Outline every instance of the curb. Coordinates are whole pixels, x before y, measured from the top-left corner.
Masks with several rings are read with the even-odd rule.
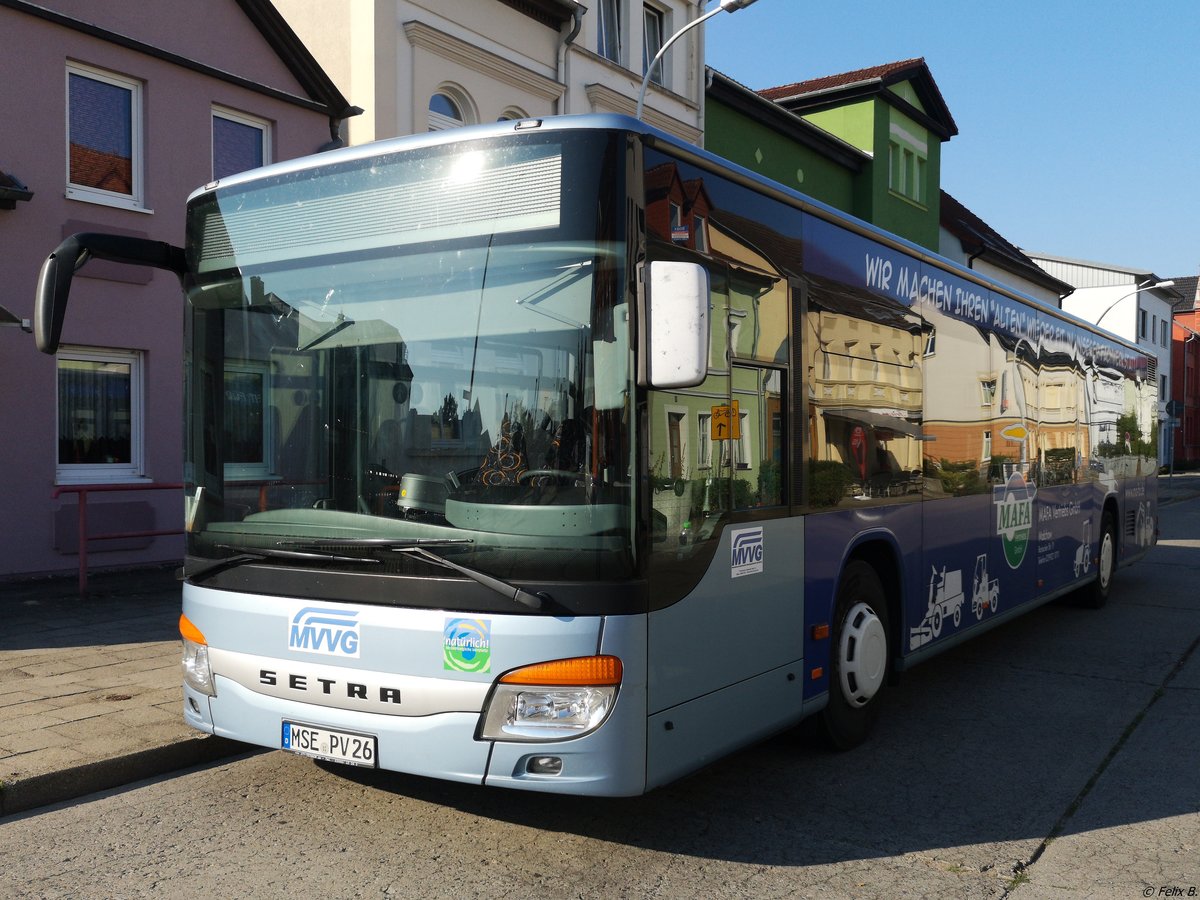
[[[251,747],[236,741],[209,735],[200,736],[70,768],[22,779],[0,783],[0,817],[6,816],[81,797],[96,792],[125,786],[133,782],[246,752]]]

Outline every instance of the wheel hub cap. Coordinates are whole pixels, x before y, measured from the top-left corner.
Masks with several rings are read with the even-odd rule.
[[[841,689],[848,702],[854,706],[864,706],[876,695],[886,676],[887,656],[887,640],[882,622],[871,607],[864,603],[857,603],[849,612],[841,632],[839,666]]]

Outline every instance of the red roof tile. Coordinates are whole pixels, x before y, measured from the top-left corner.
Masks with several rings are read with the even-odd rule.
[[[906,72],[924,65],[924,57],[899,61],[839,74],[826,76],[758,91],[760,95],[768,99],[777,100],[877,80],[884,80],[891,76]]]

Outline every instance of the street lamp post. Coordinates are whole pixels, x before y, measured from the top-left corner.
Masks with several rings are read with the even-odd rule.
[[[1161,288],[1168,288],[1174,286],[1174,280],[1163,280],[1141,286],[1133,291],[1123,295],[1109,305],[1094,322],[1095,326],[1099,326],[1101,321],[1113,308],[1124,300],[1143,292]]]
[[[725,11],[732,13],[751,5],[757,0],[721,0],[719,6],[683,26],[678,30],[663,44],[647,67],[643,77],[637,101],[636,118],[641,121],[644,108],[644,101],[651,75],[659,62],[673,43],[688,31],[702,24],[710,18],[720,12]]]

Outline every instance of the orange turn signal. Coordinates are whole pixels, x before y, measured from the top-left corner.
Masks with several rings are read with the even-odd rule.
[[[179,622],[179,630],[182,637],[194,643],[207,646],[207,641],[202,633],[185,615],[181,614]]]
[[[824,640],[829,639],[831,632],[830,626],[826,623],[813,625],[811,629],[812,640]]]
[[[515,669],[501,676],[499,682],[507,684],[566,686],[586,686],[619,685],[622,679],[622,663],[618,657],[603,655],[597,656],[572,658],[540,663]]]

